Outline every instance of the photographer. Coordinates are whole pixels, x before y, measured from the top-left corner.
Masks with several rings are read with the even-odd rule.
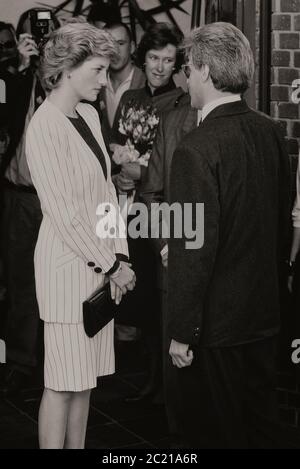
[[[18,63],[18,51],[15,30],[11,24],[0,21],[0,79],[5,85],[5,99],[1,99],[0,110],[0,163],[7,149],[9,128],[11,122],[12,110],[11,106],[8,105],[8,102],[11,98],[11,83],[17,73]]]
[[[9,141],[9,127],[11,120],[11,108],[8,106],[7,101],[10,96],[10,88],[8,85],[16,72],[18,57],[17,44],[15,30],[11,24],[0,21],[0,78],[1,92],[4,91],[4,95],[1,93],[0,102],[0,164],[6,152]],[[0,252],[0,306],[4,307],[5,293],[2,257]],[[2,186],[0,189],[0,214],[3,206],[3,201]],[[0,333],[2,338],[3,315],[0,319]]]
[[[1,174],[4,184],[4,209],[2,217],[3,249],[3,257],[9,304],[5,335],[7,350],[8,369],[5,384],[1,392],[4,396],[15,394],[22,388],[27,377],[32,375],[37,364],[37,348],[38,340],[42,341],[40,330],[40,323],[36,298],[33,259],[35,246],[42,217],[40,205],[37,195],[32,183],[25,156],[25,136],[28,125],[34,113],[45,97],[38,75],[38,69],[40,52],[50,33],[60,25],[49,9],[32,9],[23,13],[19,20],[16,33],[18,41],[18,59],[12,79],[9,85],[10,92],[7,103],[11,114],[9,129],[9,145],[1,165]]]

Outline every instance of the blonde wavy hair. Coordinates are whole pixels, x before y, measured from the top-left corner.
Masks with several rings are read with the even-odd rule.
[[[42,82],[46,90],[50,91],[58,87],[61,79],[64,72],[75,68],[91,57],[103,57],[112,60],[118,55],[118,45],[108,31],[98,29],[87,23],[72,23],[63,26],[52,33],[44,48],[41,60],[40,72]]]

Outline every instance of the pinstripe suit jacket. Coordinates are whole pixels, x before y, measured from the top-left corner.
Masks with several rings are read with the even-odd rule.
[[[67,117],[46,98],[31,120],[26,137],[26,154],[33,182],[41,202],[43,218],[35,252],[35,265],[36,287],[41,319],[48,322],[75,324],[82,322],[82,303],[95,289],[104,283],[105,274],[111,269],[116,260],[116,253],[128,255],[127,243],[125,239],[101,239],[96,235],[97,217],[96,212],[99,204],[108,202],[118,208],[115,190],[110,177],[110,161],[103,141],[98,114],[94,108],[87,104],[78,103],[77,110],[89,126],[104,153],[108,171],[108,178],[106,182],[100,162]]]
[[[202,248],[190,249],[186,247],[187,236],[177,239],[172,234],[169,243],[168,286],[168,335],[181,343],[204,347],[230,347],[266,339],[277,334],[279,329],[279,294],[278,269],[285,256],[285,247],[288,239],[290,206],[289,160],[284,141],[277,124],[270,118],[250,109],[245,101],[223,104],[213,110],[199,127],[185,136],[173,155],[170,179],[170,203],[204,203],[204,222],[205,240]],[[195,226],[195,210],[191,225]]]

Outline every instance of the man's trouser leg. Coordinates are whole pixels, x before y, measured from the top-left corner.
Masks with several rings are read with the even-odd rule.
[[[194,361],[191,367],[178,370],[178,376],[182,402],[182,412],[184,436],[190,447],[199,448],[225,448],[272,447],[272,442],[265,427],[264,422],[275,421],[275,414],[276,406],[275,402],[276,370],[276,338],[272,338],[234,347],[214,348],[206,348],[196,347],[194,351]]]

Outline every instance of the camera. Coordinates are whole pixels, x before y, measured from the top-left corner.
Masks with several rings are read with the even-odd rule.
[[[52,15],[50,10],[34,10],[30,12],[30,17],[31,33],[39,48],[43,47],[47,40],[47,36],[50,31],[50,23],[52,20]]]

